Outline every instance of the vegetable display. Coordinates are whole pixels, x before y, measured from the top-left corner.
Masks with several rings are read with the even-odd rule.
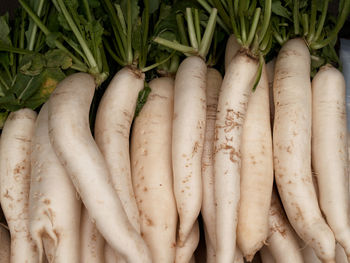
[[[350,0],[332,2],[327,0],[35,0],[19,0],[19,7],[13,14],[0,15],[0,263],[44,262],[93,263],[183,263],[306,262],[339,263],[350,262],[350,237],[349,136],[346,112],[346,86],[338,53],[338,36],[348,24]]]

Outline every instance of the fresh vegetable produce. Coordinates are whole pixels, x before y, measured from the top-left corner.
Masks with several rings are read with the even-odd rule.
[[[325,215],[327,222],[331,228],[337,240],[344,248],[349,258],[350,254],[350,221],[349,214],[350,210],[349,195],[349,180],[347,144],[346,108],[345,93],[345,83],[344,78],[340,71],[328,64],[320,68],[320,69],[313,79],[312,84],[312,166],[317,176],[317,180],[319,189],[319,199],[320,207]]]
[[[325,221],[321,214],[313,185],[311,171],[311,111],[312,107],[311,100],[311,85],[310,80],[311,58],[309,48],[311,49],[313,62],[318,62],[315,58],[317,50],[327,46],[332,42],[344,22],[348,12],[350,1],[343,1],[343,9],[335,26],[326,38],[322,33],[329,1],[325,1],[317,25],[317,8],[316,1],[312,1],[310,10],[311,10],[310,22],[308,22],[308,8],[300,9],[299,1],[294,1],[293,8],[294,38],[284,43],[277,59],[275,67],[274,84],[275,117],[274,128],[274,147],[276,182],[285,210],[292,225],[300,237],[315,250],[318,257],[324,262],[335,262],[335,241],[331,230]],[[329,182],[321,181],[320,191],[319,193],[321,202],[330,195],[323,191]],[[303,32],[300,31],[299,16],[302,17]],[[332,216],[323,211],[327,218]],[[338,232],[335,230],[336,238],[339,239]],[[316,55],[328,55],[320,52]],[[301,35],[304,39],[296,38]],[[282,41],[280,35],[277,40]],[[318,66],[317,63],[313,63],[313,66]]]
[[[186,241],[183,246],[179,246],[179,245],[176,246],[175,261],[177,263],[185,263],[189,262],[194,261],[193,253],[198,245],[199,239],[200,237],[198,221],[195,221],[195,222],[191,231]]]
[[[75,189],[64,169],[57,158],[50,143],[48,124],[48,103],[45,103],[41,109],[35,124],[34,133],[31,145],[31,175],[29,199],[29,229],[38,251],[40,260],[46,255],[49,262],[80,262],[79,241],[80,215],[81,201],[77,198],[77,194]]]
[[[174,179],[174,191],[179,217],[179,223],[178,246],[182,247],[193,229],[193,226],[199,214],[202,202],[202,191],[201,164],[205,132],[206,114],[206,81],[207,67],[205,63],[205,58],[209,49],[216,23],[217,10],[213,9],[208,20],[206,28],[202,38],[201,34],[199,17],[194,9],[195,17],[194,20],[191,8],[186,8],[186,13],[189,41],[187,39],[187,35],[182,35],[183,43],[181,44],[157,37],[153,40],[157,43],[191,55],[182,61],[175,76],[174,101],[173,128],[172,135],[172,156]],[[191,42],[191,48],[185,44]]]
[[[104,263],[105,242],[102,236],[97,229],[95,224],[92,219],[91,219],[85,206],[82,206],[81,210],[80,225],[80,250],[79,248],[81,262],[92,263]]]
[[[271,206],[269,212],[269,236],[267,240],[267,244],[266,248],[269,250],[276,262],[303,262],[307,262],[309,261],[304,261],[301,253],[301,249],[299,248],[298,239],[293,229],[289,223],[286,217],[285,213],[278,197],[275,188],[272,193],[271,202]]]
[[[229,1],[229,16],[225,11],[219,1],[215,2],[221,16],[225,22],[225,16],[229,21],[225,24],[231,27],[238,42],[242,48],[234,57],[231,61],[226,70],[219,97],[215,128],[216,137],[214,145],[215,149],[214,163],[215,181],[215,194],[217,207],[216,211],[217,215],[216,227],[217,241],[217,262],[232,262],[234,259],[234,250],[232,250],[236,243],[236,230],[238,218],[238,207],[240,196],[241,150],[241,138],[248,102],[252,89],[255,87],[260,75],[262,64],[262,53],[263,47],[259,45],[265,37],[266,32],[269,24],[271,11],[271,2],[267,1],[264,8],[264,13],[262,20],[262,27],[256,30],[260,19],[261,7],[256,7],[253,2],[252,7],[237,0],[237,7],[234,11],[233,3]],[[251,25],[246,24],[244,14],[250,14]],[[243,255],[250,258],[251,251],[243,251]]]
[[[0,202],[10,231],[11,239],[11,262],[39,262],[39,257],[37,249],[29,233],[29,198],[30,176],[30,161],[31,143],[33,136],[36,117],[36,113],[29,109],[25,108],[20,110],[10,113],[4,125],[2,132],[0,144]]]
[[[274,263],[276,262],[273,256],[267,247],[268,246],[263,246],[260,251],[260,254],[262,263]]]
[[[266,66],[264,66],[260,80],[254,93],[250,96],[244,124],[241,145],[242,162],[241,167],[240,200],[238,216],[237,235],[237,243],[248,261],[252,260],[255,254],[265,244],[268,234],[268,216],[271,200],[271,196],[273,181],[273,164],[272,139],[270,121],[269,90],[268,79],[266,70]]]
[[[206,128],[202,159],[202,172],[203,194],[201,212],[204,224],[207,253],[207,262],[215,262],[216,252],[216,216],[215,209],[216,211],[214,189],[214,161],[213,156],[215,133],[215,124],[217,105],[219,93],[222,82],[222,78],[220,73],[216,69],[208,68],[207,71],[207,78],[206,101],[207,105],[206,116]]]
[[[174,84],[174,80],[170,77],[161,77],[153,80],[148,84],[151,90],[146,103],[139,114],[136,118],[133,126],[131,140],[131,165],[133,186],[140,215],[140,223],[142,235],[152,254],[152,262],[174,262],[175,258],[177,218],[178,215],[173,190],[171,152],[171,144]]]

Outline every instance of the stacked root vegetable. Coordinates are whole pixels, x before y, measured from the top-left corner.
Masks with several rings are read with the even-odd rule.
[[[339,63],[334,47],[340,30],[349,14],[350,0],[339,1],[338,19],[328,18],[328,1],[288,1],[200,0],[196,1],[78,0],[28,1],[20,0],[21,8],[12,22],[7,15],[0,17],[0,116],[2,128],[0,147],[0,200],[3,216],[0,212],[0,263],[40,262],[97,263],[128,262],[132,263],[245,262],[340,262],[350,262],[350,199],[344,77],[336,67]]]

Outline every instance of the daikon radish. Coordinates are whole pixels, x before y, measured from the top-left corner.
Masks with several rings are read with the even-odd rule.
[[[173,263],[175,258],[177,215],[178,217],[173,190],[172,159],[171,151],[173,103],[174,81],[169,77],[162,77],[152,80],[149,84],[151,90],[146,103],[135,120],[133,127],[131,141],[131,164],[132,177],[135,195],[140,215],[141,234],[152,254],[152,262],[157,263]]]
[[[191,258],[195,259],[193,255],[198,245],[200,236],[199,229],[198,221],[195,221],[195,224],[194,224],[189,236],[188,237],[183,245],[184,246],[176,246],[175,261],[175,263],[187,263],[191,262]]]
[[[303,39],[293,39],[286,42],[283,46],[278,55],[275,67],[274,86],[274,92],[275,114],[273,135],[275,176],[278,189],[286,213],[291,224],[301,238],[314,249],[319,258],[325,263],[330,263],[335,261],[335,240],[332,232],[326,223],[321,214],[312,180],[311,167],[311,94],[310,71],[310,53]]]
[[[264,67],[262,73],[259,83],[255,91],[250,97],[243,130],[241,150],[242,154],[241,181],[240,186],[241,192],[238,216],[237,235],[237,243],[245,258],[249,261],[253,259],[256,252],[263,246],[268,235],[268,221],[273,181],[273,164],[272,141],[270,121],[269,92],[268,78],[266,71],[266,67]]]
[[[0,145],[0,199],[2,208],[10,231],[11,239],[11,262],[19,262],[36,263],[40,261],[37,248],[30,235],[29,230],[29,200],[30,178],[30,172],[31,168],[30,161],[31,144],[33,136],[36,117],[36,113],[29,109],[21,109],[10,114],[3,127]]]
[[[225,56],[225,70],[227,70],[229,65],[233,58],[237,53],[241,47],[238,42],[236,38],[233,34],[231,34],[227,41],[226,45]]]
[[[0,224],[0,263],[10,263],[10,251],[11,241],[9,232],[5,227]]]
[[[77,196],[76,190],[70,180],[63,167],[60,163],[50,144],[48,129],[48,105],[46,102],[41,109],[36,121],[34,135],[31,148],[31,177],[29,203],[29,227],[31,235],[38,249],[39,254],[39,258],[42,258],[44,251],[43,245],[45,245],[45,253],[49,262],[76,262],[80,262],[79,251],[79,243],[80,213],[81,203]]]

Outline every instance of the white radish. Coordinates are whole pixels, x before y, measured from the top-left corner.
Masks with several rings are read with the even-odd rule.
[[[273,94],[274,92],[275,114],[273,135],[274,153],[274,160],[275,176],[278,189],[281,199],[290,223],[304,242],[314,248],[317,255],[322,261],[330,263],[335,261],[335,240],[332,232],[326,223],[321,214],[312,180],[311,167],[311,94],[310,71],[310,53],[303,39],[292,39],[285,43],[280,51],[275,65],[274,86]]]
[[[317,179],[319,191],[319,200],[321,209],[325,216],[328,224],[332,230],[337,241],[342,245],[350,260],[350,206],[349,189],[348,166],[347,139],[346,101],[345,91],[345,81],[342,73],[332,66],[328,64],[320,68],[320,69],[313,79],[312,85],[312,163]]]
[[[178,217],[173,189],[172,161],[171,150],[174,81],[171,77],[162,77],[152,80],[149,84],[151,90],[146,103],[143,107],[142,110],[134,122],[131,140],[131,166],[133,185],[140,216],[141,233],[152,254],[152,262],[157,263],[173,263],[175,258],[176,237],[177,217]]]
[[[148,248],[128,219],[121,202],[118,196],[110,182],[110,176],[107,165],[102,155],[93,139],[89,126],[89,111],[95,88],[95,81],[91,75],[84,73],[77,73],[71,75],[60,82],[55,90],[52,94],[49,101],[49,132],[51,143],[61,163],[65,168],[81,198],[91,218],[96,224],[99,231],[114,250],[124,256],[129,263],[151,262],[151,257]]]
[[[236,231],[238,216],[238,207],[240,196],[240,180],[241,158],[241,138],[248,102],[253,86],[254,78],[258,69],[258,61],[243,52],[239,52],[231,62],[228,68],[223,81],[219,97],[215,126],[214,159],[215,195],[216,205],[216,236],[217,240],[216,245],[216,255],[218,263],[233,262],[235,256],[234,249],[236,245]]]
[[[313,249],[309,246],[304,245],[301,249],[303,257],[304,262],[307,263],[321,263],[320,259],[318,258]]]
[[[11,241],[9,232],[5,227],[0,224],[0,263],[10,263],[10,249]]]
[[[206,113],[206,81],[207,67],[203,59],[193,56],[185,59],[180,65],[177,72],[175,80],[174,99],[173,131],[172,136],[172,154],[174,181],[174,191],[179,218],[179,246],[183,245],[192,229],[201,209],[202,199],[202,192],[201,163],[205,131]]]
[[[243,129],[242,141],[241,145],[242,159],[240,192],[241,192],[238,216],[237,235],[237,243],[247,261],[251,261],[254,257],[255,253],[263,246],[268,234],[268,218],[271,199],[273,180],[273,164],[272,141],[270,121],[269,92],[268,78],[266,71],[266,67],[264,67],[262,73],[259,83],[255,91],[250,97]]]
[[[81,203],[77,196],[76,191],[68,176],[56,156],[50,143],[48,128],[48,105],[46,102],[41,109],[36,121],[34,135],[32,142],[31,163],[31,177],[29,203],[29,226],[31,235],[38,249],[40,260],[44,252],[43,246],[45,243],[45,252],[49,262],[80,262],[79,251],[79,245],[80,211]]]
[[[263,246],[260,251],[260,255],[262,262],[263,263],[276,263],[276,262],[273,256],[267,247],[268,246]]]
[[[137,69],[129,67],[123,67],[114,77],[110,83],[103,96],[99,105],[96,117],[95,128],[95,140],[105,159],[110,172],[110,179],[122,203],[124,209],[131,223],[137,232],[140,232],[140,223],[139,214],[135,198],[132,184],[130,163],[129,144],[130,129],[133,119],[137,101],[138,95],[141,90],[144,86],[144,74]]]
[[[6,121],[2,131],[0,151],[0,199],[2,208],[9,227],[11,238],[11,262],[20,262],[35,263],[39,262],[38,252],[29,232],[29,200],[30,178],[30,157],[31,145],[36,117],[36,113],[29,109],[23,109],[10,113]]]
[[[231,34],[227,41],[226,45],[225,56],[225,71],[227,71],[229,65],[233,58],[237,53],[241,47],[236,38],[233,34]]]
[[[104,263],[104,252],[105,242],[103,236],[99,232],[95,224],[89,216],[87,209],[83,205],[81,210],[80,233],[80,254],[81,262],[88,263]]]
[[[220,73],[216,69],[208,68],[207,73],[207,82],[206,99],[207,103],[206,124],[205,138],[202,159],[202,172],[203,194],[201,212],[203,219],[205,230],[205,236],[207,247],[207,251],[215,255],[216,239],[216,228],[215,224],[216,218],[216,211],[214,191],[214,162],[213,155],[215,131],[215,122],[219,92],[222,82],[222,78]]]
[[[268,250],[270,251],[276,261],[276,262],[293,263],[300,263],[304,262],[299,246],[298,242],[298,238],[295,233],[293,229],[290,225],[285,215],[282,207],[278,198],[276,191],[274,190],[272,194],[270,210],[269,211],[269,236],[266,242]]]
[[[200,235],[198,221],[196,220],[190,233],[183,246],[176,246],[175,263],[190,263],[192,257],[194,260],[194,252],[198,246]]]
[[[336,262],[339,263],[348,263],[348,258],[345,252],[345,251],[342,246],[338,243],[336,245]]]

